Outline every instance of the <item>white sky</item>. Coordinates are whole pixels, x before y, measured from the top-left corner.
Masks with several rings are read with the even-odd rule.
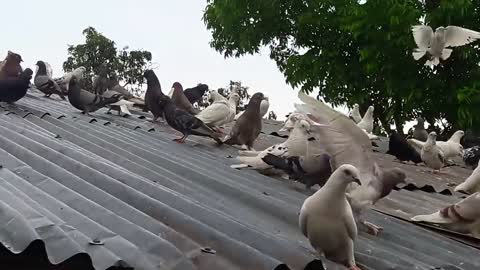
[[[67,44],[76,45],[85,41],[81,31],[90,25],[117,43],[117,49],[127,45],[132,49],[144,49],[152,52],[153,61],[159,65],[155,71],[160,80],[164,90],[169,89],[175,80],[181,82],[185,88],[193,86],[200,82],[206,83],[213,89],[226,86],[230,80],[238,80],[251,88],[251,93],[260,91],[270,97],[270,110],[274,110],[280,118],[293,110],[293,103],[298,101],[295,91],[285,83],[284,77],[270,58],[266,48],[260,55],[248,56],[237,59],[224,59],[222,55],[213,50],[208,44],[212,37],[201,19],[207,1],[191,0],[138,0],[134,1],[120,0],[87,0],[77,1],[45,0],[18,0],[2,3],[2,19],[5,23],[1,30],[0,58],[4,58],[8,50],[19,53],[24,60],[23,68],[29,67],[35,70],[36,61],[43,60],[51,64],[55,76],[63,75],[62,64],[67,58]]]

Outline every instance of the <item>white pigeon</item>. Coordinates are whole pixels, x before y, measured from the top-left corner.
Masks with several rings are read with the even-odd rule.
[[[77,68],[71,72],[64,74],[64,76],[59,78],[56,78],[54,81],[61,87],[67,91],[68,91],[69,83],[73,76],[74,77],[78,79],[84,78],[83,77],[84,73],[86,72],[86,68],[82,66]]]
[[[217,127],[226,123],[228,119],[230,112],[230,108],[228,102],[225,98],[215,91],[211,91],[209,94],[209,99],[213,101],[209,106],[196,115],[197,118],[204,122],[207,126],[212,127]]]
[[[461,138],[464,136],[464,131],[458,130],[450,137],[448,141],[436,141],[436,145],[439,147],[443,154],[445,161],[458,156],[462,156],[464,151],[463,147],[460,143]],[[420,153],[422,148],[426,143],[415,139],[408,139],[408,142]]]
[[[354,252],[354,242],[357,237],[357,228],[351,208],[345,196],[345,191],[348,185],[353,182],[360,183],[360,175],[358,170],[353,166],[348,164],[344,164],[334,171],[324,186],[311,196],[305,200],[301,208],[299,218],[299,226],[302,233],[308,238],[311,245],[316,251],[330,260],[349,268],[351,270],[359,270],[355,263]]]
[[[360,128],[365,130],[367,134],[371,134],[373,130],[373,116],[374,108],[373,106],[369,106],[366,113],[365,114],[361,120],[357,125]]]
[[[107,113],[112,109],[118,111],[118,115],[121,115],[123,112],[123,115],[132,115],[129,109],[133,108],[134,102],[126,100],[122,98],[118,102],[114,103],[108,105],[109,109]],[[110,98],[114,96],[114,95],[118,95],[118,92],[111,90],[107,90],[103,93],[102,97]]]
[[[349,116],[354,122],[358,124],[362,119],[362,117],[359,111],[359,106],[358,104],[354,104],[352,111],[351,111]]]
[[[440,63],[440,59],[445,60],[449,58],[453,50],[447,47],[456,47],[466,45],[475,41],[480,38],[480,32],[478,32],[457,26],[437,27],[434,33],[430,26],[424,25],[416,25],[412,27],[412,32],[415,42],[419,48],[414,49],[413,56],[415,60],[419,60],[428,52],[429,59],[426,61],[425,65],[432,65],[436,66]]]
[[[236,119],[235,118],[238,104],[240,100],[240,96],[236,93],[231,93],[228,100],[229,108],[229,114],[228,121],[224,124],[232,122]]]
[[[262,158],[269,153],[278,156],[286,157],[289,156],[307,156],[310,131],[310,125],[307,121],[301,120],[296,123],[294,128],[291,132],[288,139],[284,142],[280,144],[272,146],[260,152],[254,151],[240,151],[241,156],[238,156],[237,159],[241,164],[230,166],[233,168],[249,168],[257,170],[266,170],[274,167],[263,162]]]
[[[314,122],[321,125],[312,125],[312,134],[321,142],[326,151],[332,158],[331,162],[333,169],[337,168],[343,164],[351,164],[359,170],[362,185],[376,187],[382,191],[379,198],[375,198],[370,205],[389,194],[397,182],[403,181],[400,177],[396,178],[393,176],[400,176],[397,172],[402,170],[395,168],[381,168],[376,165],[371,155],[372,151],[372,146],[367,134],[346,116],[332,109],[322,102],[311,97],[300,91],[298,97],[306,104],[295,104],[296,109],[305,114]],[[376,234],[381,228],[367,222],[361,222],[368,227],[370,233]],[[367,207],[361,202],[351,204],[354,207],[359,205],[359,209],[352,209],[359,214]],[[359,187],[353,185],[348,189],[349,193]],[[353,199],[360,198],[354,195]]]
[[[436,132],[431,132],[428,136],[427,140],[423,146],[421,150],[421,158],[425,165],[435,171],[439,171],[444,165],[445,164],[445,160],[444,155],[441,149],[437,146],[436,141],[436,136],[437,136]]]
[[[262,118],[265,116],[268,111],[269,107],[269,101],[268,97],[265,97],[265,99],[261,101],[260,108],[260,114]],[[235,116],[235,120],[236,120],[242,115],[244,111],[242,111]]]
[[[290,132],[294,127],[296,122],[300,120],[310,121],[308,122],[311,124],[313,123],[308,117],[306,114],[298,112],[292,112],[294,113],[290,113],[285,121],[283,127],[278,131],[283,132]]]
[[[455,189],[455,191],[461,191],[466,192],[470,194],[472,194],[480,191],[480,166],[477,166],[476,168],[468,178],[462,183],[458,185]]]
[[[480,237],[480,193],[476,192],[468,197],[453,205],[451,205],[430,215],[418,215],[412,218],[412,221],[429,223],[438,225],[448,229],[462,233],[469,233],[478,238]]]

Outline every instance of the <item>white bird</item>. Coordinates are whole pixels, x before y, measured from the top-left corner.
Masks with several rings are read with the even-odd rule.
[[[230,108],[228,102],[225,98],[215,91],[211,91],[209,94],[209,99],[213,101],[209,106],[196,115],[197,118],[204,122],[207,126],[212,127],[217,127],[226,123],[228,119],[230,112]]]
[[[349,116],[354,122],[358,124],[362,119],[362,117],[359,111],[359,106],[358,104],[354,104],[352,111],[351,111]]]
[[[430,215],[418,215],[412,218],[412,221],[430,223],[439,225],[448,229],[462,233],[469,233],[478,238],[480,237],[480,193],[476,192],[468,197],[453,205],[451,205]]]
[[[438,171],[444,166],[445,162],[444,154],[443,153],[436,143],[436,136],[437,136],[436,132],[431,132],[428,136],[427,140],[423,146],[421,150],[421,158],[423,162],[424,162],[426,166],[431,168],[435,171]]]
[[[313,124],[313,121],[310,120],[306,114],[298,112],[292,112],[294,113],[290,113],[285,121],[283,126],[279,131],[284,132],[282,131],[290,132],[294,127],[296,122],[302,120],[309,121],[310,124]]]
[[[460,143],[461,138],[464,136],[464,131],[458,130],[450,137],[448,141],[436,141],[436,145],[439,147],[443,154],[445,160],[447,160],[458,156],[462,156],[464,151],[463,147]],[[408,139],[408,142],[420,153],[422,148],[426,143],[415,139]]]
[[[268,111],[269,107],[269,102],[268,97],[265,97],[265,99],[261,101],[260,108],[260,114],[262,118],[265,116]],[[244,111],[242,111],[235,116],[235,120],[236,120],[242,115]]]
[[[133,108],[134,102],[126,100],[122,98],[118,102],[114,103],[108,105],[109,109],[107,113],[111,111],[109,110],[114,110],[118,111],[118,115],[121,115],[123,112],[123,115],[131,115],[131,113],[129,109]],[[102,95],[103,97],[110,98],[114,96],[119,94],[118,92],[111,90],[106,90]]]
[[[314,194],[305,200],[300,211],[299,220],[299,226],[301,231],[309,240],[313,248],[319,253],[323,255],[330,260],[347,267],[352,270],[359,270],[355,263],[354,252],[354,242],[357,237],[357,228],[351,208],[345,196],[345,190],[349,184],[355,182],[360,184],[360,173],[353,165],[343,164],[330,176],[325,185]]]
[[[357,125],[360,128],[365,130],[367,134],[371,134],[373,130],[373,116],[374,108],[373,106],[369,106],[366,113],[365,114],[361,120]]]
[[[64,74],[64,76],[59,78],[54,79],[54,80],[60,87],[66,91],[68,91],[69,83],[73,76],[79,80],[81,79],[86,71],[86,68],[82,66],[77,68],[71,72]]]
[[[458,185],[455,189],[455,191],[461,191],[466,192],[470,194],[472,194],[480,191],[480,166],[477,166],[476,168],[468,178],[462,183]]]
[[[294,128],[291,132],[288,139],[284,142],[280,144],[272,146],[260,152],[254,151],[240,151],[241,156],[237,156],[237,160],[242,164],[230,166],[233,168],[249,168],[257,170],[264,170],[273,168],[273,166],[267,164],[261,159],[270,153],[274,155],[283,157],[294,156],[307,156],[310,131],[310,125],[307,121],[301,120],[296,123]]]
[[[238,104],[240,100],[240,96],[236,93],[231,93],[228,100],[229,108],[230,113],[229,111],[228,121],[224,124],[232,122],[236,119],[235,118]]]
[[[434,33],[431,27],[426,25],[416,25],[412,27],[412,33],[417,47],[412,54],[415,60],[420,60],[428,51],[429,57],[425,64],[430,66],[432,65],[436,66],[440,63],[440,59],[445,60],[449,58],[452,52],[452,49],[446,47],[457,47],[469,44],[480,38],[480,32],[475,31],[456,26],[438,27]]]

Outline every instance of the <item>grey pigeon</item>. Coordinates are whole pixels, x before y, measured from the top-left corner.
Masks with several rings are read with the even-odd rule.
[[[457,203],[444,208],[432,214],[426,215],[419,215],[412,218],[412,221],[438,225],[448,229],[462,233],[470,233],[475,237],[480,238],[480,193],[476,192]]]
[[[472,168],[476,168],[478,165],[480,158],[480,146],[473,146],[473,147],[466,149],[465,150],[462,158],[466,165],[472,167]]]
[[[46,97],[50,97],[52,94],[56,94],[60,96],[65,101],[65,97],[63,92],[59,85],[50,77],[47,74],[47,69],[45,64],[43,61],[39,61],[35,64],[38,66],[38,70],[34,78],[34,83],[37,89],[44,93]]]
[[[105,66],[103,65],[102,64],[99,68],[99,72],[98,76],[95,76],[93,82],[93,87],[94,93],[96,93],[98,95],[102,95],[107,89],[109,84],[109,80],[107,76],[107,70]]]
[[[360,270],[356,265],[354,255],[354,242],[357,237],[357,228],[351,208],[345,196],[345,192],[348,185],[353,182],[360,184],[360,175],[357,169],[353,165],[344,164],[337,169],[331,176],[323,187],[314,194],[305,200],[300,211],[299,220],[299,226],[301,231],[309,240],[311,245],[318,253],[322,254],[328,259],[349,268],[351,270]]]
[[[269,98],[265,96],[260,105],[260,114],[262,118],[265,116],[268,111],[270,103],[269,102]],[[235,120],[236,120],[245,112],[243,111],[242,111],[235,116]],[[231,96],[233,94],[232,92]]]
[[[153,70],[145,70],[144,75],[147,81],[147,88],[145,96],[145,101],[146,109],[152,112],[153,116],[153,122],[157,121],[157,119],[163,115],[163,110],[161,106],[160,107],[160,102],[159,98],[164,96],[161,87],[160,83],[156,75]]]
[[[168,124],[174,129],[182,133],[184,135],[180,138],[173,139],[178,143],[184,143],[189,135],[205,136],[210,137],[217,141],[219,143],[223,142],[219,139],[219,135],[213,130],[196,117],[185,111],[176,107],[176,106],[170,98],[170,97],[164,95],[159,97],[159,104],[163,109],[165,118]]]
[[[129,91],[119,84],[118,78],[116,74],[111,74],[109,80],[108,86],[108,90],[114,91],[121,94],[123,97],[127,99],[135,97],[129,92]]]
[[[427,140],[428,136],[428,132],[425,130],[424,125],[424,119],[420,117],[417,118],[417,123],[414,127],[413,134],[413,138],[420,141],[424,142]]]
[[[260,105],[264,97],[263,93],[258,92],[254,94],[251,98],[245,111],[239,118],[235,123],[226,139],[225,139],[224,143],[231,145],[237,145],[246,146],[248,150],[252,149],[254,143],[261,131],[262,127],[262,119],[260,113]]]
[[[444,154],[441,149],[437,146],[436,139],[437,135],[436,132],[431,132],[428,136],[428,138],[426,142],[423,146],[421,152],[421,157],[426,166],[430,168],[434,171],[438,171],[443,167],[445,163],[445,159]]]
[[[27,67],[18,78],[13,78],[13,77],[5,79],[0,80],[0,101],[10,103],[16,102],[25,96],[29,88],[31,77],[32,79],[33,71]]]
[[[428,59],[424,65],[432,65],[436,66],[440,63],[440,59],[445,60],[449,58],[453,50],[447,47],[457,47],[469,44],[480,38],[480,32],[478,32],[457,26],[437,27],[434,33],[431,27],[426,25],[416,25],[412,27],[412,32],[415,42],[419,48],[414,49],[413,56],[415,60],[420,60],[428,51]]]
[[[77,77],[72,77],[69,83],[68,99],[71,105],[89,116],[89,113],[97,110],[110,104],[118,102],[121,96],[119,93],[109,98],[106,98],[102,96],[92,93],[80,88],[77,81]]]
[[[172,100],[178,109],[181,109],[193,115],[200,113],[198,112],[200,111],[196,110],[185,95],[183,91],[183,87],[182,86],[179,82],[175,82],[172,87],[173,91],[172,96]]]

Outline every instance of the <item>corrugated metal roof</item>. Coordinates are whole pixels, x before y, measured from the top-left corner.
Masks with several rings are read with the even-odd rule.
[[[130,266],[136,269],[288,269],[306,269],[320,269],[314,266],[316,255],[297,227],[297,214],[307,194],[293,183],[266,177],[252,171],[237,171],[229,167],[234,161],[227,156],[236,155],[236,149],[227,146],[217,147],[212,140],[192,137],[185,146],[171,142],[174,132],[166,126],[148,122],[149,114],[138,112],[128,118],[105,114],[105,109],[94,113],[92,118],[79,113],[66,102],[44,98],[33,92],[14,106],[4,105],[0,109],[0,188],[0,224],[5,224],[0,231],[0,242],[14,253],[20,253],[37,240],[42,240],[49,260],[52,264],[69,263],[74,255],[87,254],[95,269],[106,269],[111,266]],[[373,222],[386,228],[379,236],[374,237],[362,232],[356,245],[356,259],[363,269],[430,269],[437,267],[456,269],[479,269],[480,259],[478,250],[439,234],[382,213],[371,211],[366,216]],[[393,194],[390,203],[403,194],[417,194],[404,196],[417,203],[413,198],[422,194],[429,200],[432,196],[444,196],[434,193],[402,190]],[[284,139],[263,134],[256,147],[261,148]]]

